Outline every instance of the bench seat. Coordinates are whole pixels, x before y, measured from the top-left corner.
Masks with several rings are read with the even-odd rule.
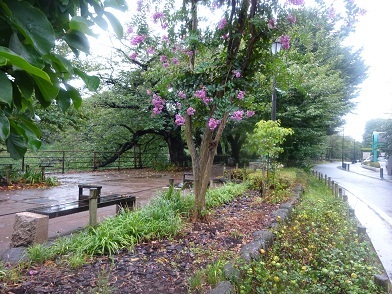
[[[52,205],[48,206],[44,206],[28,209],[26,211],[49,216],[49,219],[53,218],[72,214],[89,210],[89,202],[86,198],[86,200],[75,201],[66,203]],[[118,206],[133,208],[135,204],[136,198],[135,196],[127,195],[115,194],[99,197],[99,201],[97,204],[98,208],[103,207],[114,205],[120,205]]]

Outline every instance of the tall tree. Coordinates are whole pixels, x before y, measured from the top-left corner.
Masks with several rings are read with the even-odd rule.
[[[200,219],[205,208],[205,196],[217,147],[229,119],[238,120],[253,115],[252,101],[248,99],[254,88],[253,78],[257,72],[265,70],[263,62],[273,41],[279,39],[284,49],[290,49],[290,38],[286,33],[289,27],[295,24],[294,8],[303,5],[303,0],[290,0],[281,7],[280,1],[234,0],[227,1],[183,0],[181,9],[173,13],[174,5],[173,1],[153,1],[157,10],[149,14],[150,1],[139,2],[139,13],[133,25],[133,34],[130,41],[134,48],[130,54],[134,60],[139,62],[138,56],[142,52],[155,52],[155,67],[149,72],[161,73],[161,78],[153,87],[151,93],[154,106],[153,113],[159,115],[165,107],[172,109],[175,116],[175,123],[183,128],[187,144],[191,156],[194,177],[195,209],[195,217]],[[347,10],[345,25],[349,25],[357,7],[349,1],[345,1]],[[153,37],[149,28],[152,23],[159,24],[164,31],[162,38]],[[210,10],[210,15],[223,15],[218,24],[211,19],[199,17],[200,12],[205,17]],[[155,41],[162,40],[158,45]]]

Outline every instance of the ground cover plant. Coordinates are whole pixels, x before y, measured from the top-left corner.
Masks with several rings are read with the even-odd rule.
[[[374,274],[383,271],[373,247],[367,240],[357,234],[357,223],[354,219],[349,217],[348,204],[333,196],[324,185],[312,178],[306,192],[298,206],[290,223],[282,225],[275,231],[276,239],[273,247],[267,252],[262,252],[265,256],[262,260],[241,267],[243,279],[237,286],[239,293],[377,293],[382,292],[375,285],[373,281]]]
[[[0,265],[0,279],[9,287],[4,289],[26,293],[46,292],[51,293],[67,293],[71,291],[81,293],[149,293],[205,293],[223,279],[222,267],[230,260],[234,259],[243,245],[251,241],[253,232],[262,229],[267,229],[273,220],[272,213],[284,199],[281,193],[272,192],[261,199],[257,191],[249,190],[248,183],[227,185],[209,191],[206,199],[205,222],[192,223],[187,221],[192,214],[193,197],[189,194],[185,195],[171,189],[154,199],[151,204],[134,212],[124,212],[117,217],[110,218],[95,228],[91,228],[72,236],[58,239],[52,246],[36,245],[28,249],[28,261],[12,268]],[[277,238],[273,249],[265,254],[265,258],[260,262],[241,267],[243,279],[237,286],[239,292],[254,293],[258,288],[261,293],[282,293],[283,286],[294,293],[315,293],[333,283],[339,288],[344,282],[352,293],[363,293],[375,289],[372,283],[372,275],[379,269],[374,266],[375,255],[368,243],[356,242],[352,227],[342,228],[341,233],[335,235],[332,219],[342,227],[346,226],[347,212],[339,216],[340,210],[346,211],[345,205],[332,196],[321,184],[313,183],[308,187],[304,173],[294,169],[283,169],[276,174],[275,179],[282,179],[291,187],[299,183],[306,187],[307,193],[299,206],[292,221],[276,230]],[[317,218],[328,220],[328,230],[320,237],[322,224]],[[345,248],[345,242],[352,242],[351,247],[344,252],[347,258],[340,256],[338,249]],[[101,284],[103,275],[105,279],[105,285]],[[6,286],[0,283],[0,291]],[[364,262],[363,256],[369,259]],[[334,293],[333,287],[329,293]]]

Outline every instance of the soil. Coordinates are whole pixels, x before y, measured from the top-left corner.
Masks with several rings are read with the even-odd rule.
[[[158,240],[139,244],[131,251],[125,250],[110,256],[97,256],[78,269],[71,269],[67,265],[49,261],[42,265],[35,265],[22,272],[21,281],[12,285],[8,284],[5,288],[0,284],[0,293],[128,293],[203,293],[207,290],[189,289],[189,278],[197,271],[206,267],[206,265],[224,256],[228,261],[237,254],[243,245],[253,240],[252,232],[269,228],[273,220],[272,213],[280,205],[263,203],[257,192],[249,192],[231,202],[213,211],[207,218],[206,222],[189,223],[179,235],[170,239]]]

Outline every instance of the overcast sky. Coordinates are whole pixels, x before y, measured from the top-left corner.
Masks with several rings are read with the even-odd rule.
[[[383,0],[356,0],[359,5],[367,10],[367,14],[361,18],[355,34],[350,40],[353,45],[364,48],[362,55],[366,63],[369,67],[368,77],[361,87],[361,92],[359,97],[356,101],[358,105],[353,114],[346,116],[345,135],[350,136],[357,140],[362,140],[362,136],[364,132],[364,127],[367,121],[371,119],[382,118],[392,118],[392,77],[391,73],[392,65],[392,57],[389,45],[389,37],[391,33],[391,20],[392,2]]]

